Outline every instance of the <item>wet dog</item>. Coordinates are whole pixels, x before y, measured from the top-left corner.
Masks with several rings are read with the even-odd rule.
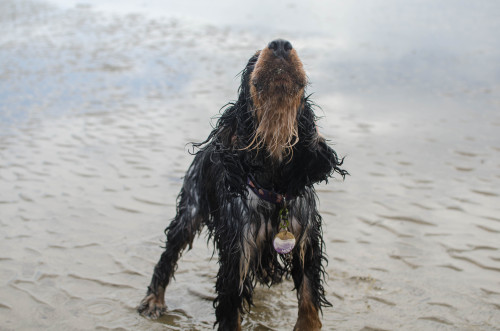
[[[177,200],[177,214],[165,231],[167,237],[164,251],[156,266],[146,295],[138,308],[139,313],[157,319],[166,309],[164,298],[165,291],[174,273],[181,252],[187,247],[191,248],[193,240],[205,224],[218,252],[219,269],[215,287],[217,294],[214,304],[218,330],[241,330],[241,314],[250,309],[253,291],[257,281],[270,286],[291,275],[297,292],[299,307],[295,330],[319,330],[322,326],[319,316],[322,306],[331,305],[325,297],[323,285],[325,255],[322,234],[322,220],[317,209],[317,200],[313,184],[326,180],[335,173],[344,177],[348,173],[341,168],[342,161],[317,130],[313,104],[305,94],[307,79],[302,63],[290,42],[280,39],[270,42],[268,46],[251,57],[242,73],[238,100],[227,105],[206,141],[194,145],[197,152],[185,176],[183,186]]]

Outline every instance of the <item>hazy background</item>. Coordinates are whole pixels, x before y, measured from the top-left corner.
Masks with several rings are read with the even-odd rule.
[[[217,265],[203,234],[181,260],[176,278],[167,291],[168,314],[156,322],[136,315],[135,308],[145,292],[164,237],[162,231],[173,216],[181,179],[192,158],[187,152],[187,142],[203,140],[211,130],[210,123],[224,104],[237,98],[238,74],[255,51],[277,38],[290,39],[303,61],[310,80],[308,91],[319,106],[320,129],[344,160],[351,177],[318,186],[329,263],[326,293],[333,306],[322,311],[324,330],[499,330],[500,319],[500,123],[500,3],[496,1],[250,1],[50,1],[0,0],[0,330],[210,330],[215,319],[212,303]],[[297,302],[291,281],[271,289],[256,287],[255,306],[242,324],[246,330],[291,330],[297,313]]]

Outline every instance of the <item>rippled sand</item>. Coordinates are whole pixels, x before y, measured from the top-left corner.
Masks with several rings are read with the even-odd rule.
[[[134,311],[149,283],[152,270],[161,252],[164,229],[175,210],[175,200],[183,174],[191,160],[187,143],[204,139],[210,130],[210,120],[225,103],[236,98],[237,75],[251,55],[273,37],[252,32],[251,28],[230,29],[214,25],[196,25],[177,19],[99,12],[84,4],[67,10],[42,2],[8,0],[0,2],[0,186],[0,330],[210,330],[214,321],[212,303],[217,265],[202,233],[191,250],[183,255],[175,279],[167,291],[168,313],[157,322],[142,318]],[[308,69],[314,99],[322,108],[321,132],[333,142],[351,175],[345,182],[334,180],[318,188],[329,262],[327,296],[334,306],[323,310],[324,330],[497,330],[500,324],[500,147],[499,40],[492,35],[498,26],[494,2],[484,2],[484,8],[453,10],[414,27],[415,46],[401,46],[402,35],[383,35],[377,40],[344,44],[319,32],[317,38],[274,30],[294,42]],[[270,289],[257,286],[253,311],[245,317],[243,327],[249,330],[290,330],[297,313],[297,302],[291,281]],[[440,47],[418,40],[421,29],[432,39],[433,28]],[[466,11],[474,14],[463,19],[464,29],[453,24]],[[430,2],[425,4],[417,13],[436,13]],[[378,2],[381,11],[373,14],[375,20],[385,21],[384,7]],[[329,14],[317,11],[318,17],[327,21]]]

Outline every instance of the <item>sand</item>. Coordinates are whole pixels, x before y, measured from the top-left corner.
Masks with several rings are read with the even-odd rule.
[[[237,98],[238,76],[249,57],[275,36],[291,40],[305,64],[311,83],[307,90],[320,107],[320,129],[345,159],[345,168],[352,174],[344,182],[337,178],[318,188],[328,258],[326,294],[334,307],[323,309],[323,330],[499,330],[500,319],[500,98],[498,20],[499,5],[494,1],[467,3],[423,1],[408,3],[376,1],[362,5],[313,2],[309,9],[301,3],[290,2],[272,23],[273,12],[264,12],[260,21],[257,9],[223,21],[219,11],[193,7],[192,14],[181,7],[171,13],[154,1],[149,9],[129,0],[125,10],[113,10],[113,1],[68,3],[6,0],[0,4],[0,277],[0,330],[210,330],[215,320],[212,304],[217,264],[203,232],[192,250],[183,254],[175,280],[167,290],[168,313],[156,322],[141,317],[134,311],[148,285],[153,268],[162,250],[163,230],[175,213],[175,201],[183,174],[192,159],[188,142],[203,140],[211,130],[210,122],[224,104]],[[297,301],[290,280],[270,289],[258,286],[255,292],[255,305],[242,324],[245,330],[291,330],[297,314]],[[281,23],[287,14],[292,22]]]

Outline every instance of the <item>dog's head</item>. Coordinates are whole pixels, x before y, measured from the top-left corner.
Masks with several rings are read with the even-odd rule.
[[[291,154],[293,147],[298,141],[297,115],[303,101],[305,87],[307,83],[307,78],[302,63],[290,42],[280,39],[269,42],[267,47],[256,53],[249,63],[247,67],[249,77],[245,80],[249,86],[252,111],[255,118],[256,127],[254,136],[249,148],[258,148],[265,147],[271,157],[277,160],[282,160],[284,156]]]

